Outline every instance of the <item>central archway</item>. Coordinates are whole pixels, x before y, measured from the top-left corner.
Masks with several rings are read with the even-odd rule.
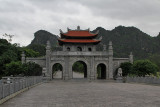
[[[87,66],[85,62],[81,61],[76,61],[72,66],[72,72],[73,78],[87,78]]]
[[[55,63],[52,67],[52,79],[62,79],[63,77],[63,68],[61,64],[59,63]]]
[[[106,79],[106,68],[105,64],[101,63],[99,65],[98,63],[97,70],[97,79]]]

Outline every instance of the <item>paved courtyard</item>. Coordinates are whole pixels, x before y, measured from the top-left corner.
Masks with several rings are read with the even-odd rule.
[[[2,105],[0,105],[0,107],[160,107],[160,86],[142,85],[138,84],[118,83],[114,83],[103,81],[99,81],[91,82],[78,80],[68,81],[57,80],[46,83],[44,83],[33,88],[32,88],[25,92],[8,101]]]

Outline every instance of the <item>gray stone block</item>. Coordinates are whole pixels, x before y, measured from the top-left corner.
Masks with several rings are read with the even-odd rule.
[[[13,94],[14,92],[14,84],[12,83],[8,84],[10,85],[10,94]]]
[[[123,83],[123,78],[122,77],[118,77],[117,79],[116,77],[116,82],[119,83]]]
[[[3,98],[9,95],[10,95],[10,89],[9,84],[4,84],[3,87]]]
[[[1,83],[0,88],[0,99],[4,98],[3,97],[3,87]]]

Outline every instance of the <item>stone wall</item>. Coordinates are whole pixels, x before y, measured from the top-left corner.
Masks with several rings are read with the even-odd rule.
[[[42,82],[42,78],[43,77],[39,76],[34,77],[36,76],[32,77],[3,77],[1,81],[0,79],[0,100],[21,90],[29,87],[39,83]],[[10,78],[10,80],[7,79]]]
[[[131,83],[129,82],[140,83],[155,84],[160,84],[160,78],[152,77],[127,77],[126,80],[126,82]]]
[[[26,62],[34,62],[40,65],[42,68],[46,66],[46,58],[44,57],[40,58],[26,58]]]

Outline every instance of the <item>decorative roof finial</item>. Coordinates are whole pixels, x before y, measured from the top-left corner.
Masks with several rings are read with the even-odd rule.
[[[113,49],[112,45],[112,41],[109,41],[109,50],[112,50]]]
[[[60,33],[64,33],[63,32],[60,28]]]
[[[77,26],[77,30],[80,30],[80,26]]]
[[[90,32],[90,28],[88,28],[89,33]]]
[[[71,31],[70,30],[67,26],[67,31]]]

